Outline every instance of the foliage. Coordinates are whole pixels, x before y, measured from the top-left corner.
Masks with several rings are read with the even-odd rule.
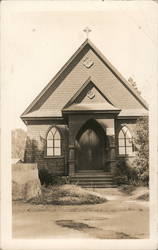
[[[138,118],[136,125],[136,129],[135,133],[134,142],[137,148],[136,156],[134,162],[133,161],[133,166],[136,168],[139,181],[146,185],[148,185],[149,181],[149,134],[148,121],[148,117]]]
[[[42,196],[38,199],[30,199],[30,201],[29,202],[37,204],[45,204],[64,205],[74,205],[93,204],[97,204],[102,203],[107,201],[108,200],[104,197],[103,197],[96,193],[87,190],[75,185],[69,185],[51,186],[51,185],[47,187],[43,186],[42,187]]]
[[[42,185],[48,186],[51,185],[59,185],[68,184],[70,183],[70,179],[69,176],[57,176],[49,172],[48,169],[40,169],[39,172],[39,176],[41,184]]]
[[[12,158],[21,158],[19,159],[23,160],[25,148],[25,144],[27,132],[22,129],[14,129],[16,130],[12,130],[11,134],[11,138],[12,154]]]
[[[24,162],[35,163],[35,162],[37,163],[39,159],[39,155],[40,156],[42,155],[42,153],[38,146],[38,142],[36,140],[32,139],[28,136],[27,135],[26,142],[24,156]]]
[[[135,147],[137,148],[135,160],[131,163],[130,163],[128,159],[122,159],[118,160],[116,167],[113,174],[114,176],[114,180],[117,185],[148,185],[149,181],[149,138],[148,123],[148,119],[146,118],[140,118],[137,120],[135,133],[134,140]]]
[[[136,186],[132,185],[122,185],[119,189],[120,191],[126,194],[131,195],[134,190],[135,190]]]
[[[130,163],[128,159],[127,159],[121,158],[123,159],[118,160],[116,166],[116,167],[113,171],[113,178],[116,185],[122,185],[126,184],[127,185],[131,184],[132,185],[137,185],[138,179],[137,175],[137,171],[135,167],[133,167],[131,163]]]
[[[115,183],[118,185],[125,185],[123,184],[130,185],[144,185],[148,186],[149,182],[149,138],[148,121],[148,117],[138,118],[136,125],[135,134],[133,139],[134,141],[135,148],[137,149],[136,154],[134,161],[130,163],[131,162],[127,159],[122,159],[118,160],[116,167],[113,174]]]

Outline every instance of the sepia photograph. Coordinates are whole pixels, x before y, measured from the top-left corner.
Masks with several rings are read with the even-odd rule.
[[[2,231],[3,241],[2,249],[31,249],[30,241],[41,240],[41,245],[36,242],[33,249],[40,249],[51,240],[58,244],[62,242],[64,249],[146,249],[156,250],[157,220],[157,132],[157,122],[156,107],[157,103],[158,57],[158,1],[94,1],[90,2],[74,1],[20,1],[2,1],[1,39],[2,79],[1,91],[2,95],[2,129],[2,163],[6,169],[1,169],[2,185]],[[75,248],[67,247],[67,241],[75,244]],[[53,249],[61,249],[53,245],[48,245]],[[93,244],[91,239],[99,243]],[[106,245],[107,239],[111,245]],[[16,248],[14,241],[18,244]]]

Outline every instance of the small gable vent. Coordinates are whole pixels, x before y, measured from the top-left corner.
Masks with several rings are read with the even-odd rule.
[[[83,65],[87,68],[91,68],[89,67],[93,66],[94,62],[88,57],[87,57],[83,59]]]
[[[87,97],[90,99],[93,99],[95,96],[94,92],[91,90],[90,89],[87,93]]]

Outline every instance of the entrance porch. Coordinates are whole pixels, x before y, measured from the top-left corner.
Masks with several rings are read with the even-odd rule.
[[[111,180],[112,173],[116,163],[116,149],[115,126],[115,119],[118,114],[121,111],[108,103],[108,109],[106,109],[105,104],[98,104],[77,104],[72,106],[67,109],[63,110],[63,114],[65,118],[68,122],[69,132],[69,146],[68,169],[68,175],[74,178],[83,178],[83,176],[92,180],[95,177],[99,178],[104,177],[104,181],[108,178]]]

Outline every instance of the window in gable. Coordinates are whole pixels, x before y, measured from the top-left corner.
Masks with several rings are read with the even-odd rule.
[[[61,154],[61,137],[59,131],[54,127],[48,132],[47,139],[47,156],[60,156]]]
[[[119,154],[120,155],[132,155],[134,150],[133,149],[133,140],[130,132],[128,128],[124,126],[120,131],[118,137]]]

